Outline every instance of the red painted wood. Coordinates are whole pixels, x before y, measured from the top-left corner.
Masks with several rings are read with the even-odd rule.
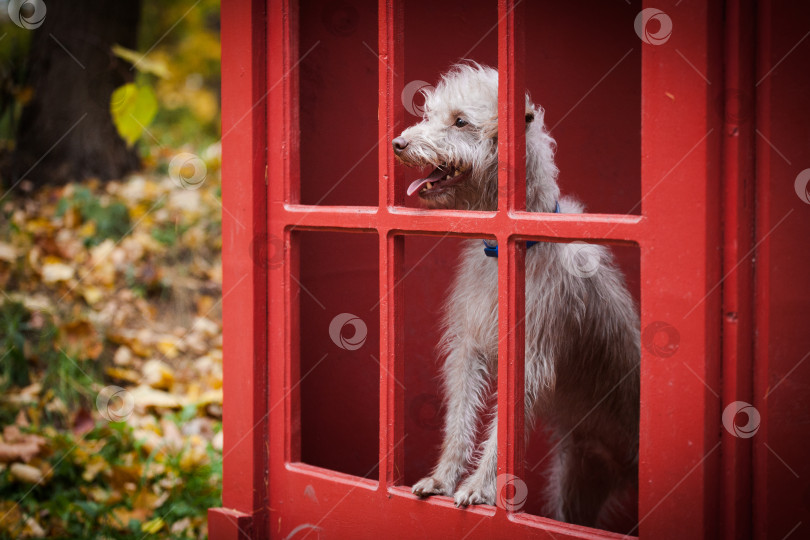
[[[810,252],[807,248],[807,233],[810,229],[810,205],[797,192],[796,182],[801,172],[810,167],[810,111],[802,98],[810,93],[810,74],[806,68],[810,63],[810,4],[795,2],[762,2],[758,4],[757,33],[756,118],[757,122],[756,153],[755,311],[756,321],[754,364],[754,405],[760,413],[760,428],[750,440],[754,451],[754,538],[806,538],[810,529],[810,464],[807,458],[807,449],[810,442],[810,335],[807,331],[807,315],[810,311],[810,282],[807,278],[810,265]]]
[[[266,390],[266,267],[264,259],[266,254],[265,130],[264,62],[265,19],[263,1],[237,3],[222,11],[222,113],[223,195],[222,245],[223,249],[223,311],[224,396],[223,419],[225,426],[223,460],[223,506],[234,510],[211,510],[209,517],[209,533],[212,538],[237,538],[230,519],[237,511],[239,527],[246,526],[252,521],[252,534],[265,535],[266,479],[267,399]]]
[[[267,181],[268,199],[268,234],[283,250],[277,253],[268,273],[268,410],[270,424],[266,451],[269,463],[267,475],[269,500],[267,529],[272,537],[278,536],[278,527],[289,511],[288,498],[283,495],[286,488],[285,463],[300,460],[299,347],[300,338],[297,299],[299,269],[298,238],[291,233],[279,210],[286,201],[299,201],[298,119],[297,68],[297,41],[294,36],[297,15],[295,5],[288,0],[267,0],[267,32],[266,49],[268,105],[266,122],[268,165]]]
[[[724,160],[723,183],[723,301],[723,374],[722,401],[724,405],[739,401],[753,403],[752,357],[753,343],[753,262],[749,255],[753,244],[754,210],[754,139],[755,135],[754,118],[754,7],[751,1],[732,1],[725,5],[725,87],[715,100],[723,117],[722,136]],[[750,538],[752,533],[752,508],[751,440],[733,436],[728,430],[722,430],[722,466],[723,536],[729,540]]]
[[[463,510],[457,509],[449,497],[437,497],[421,500],[411,494],[408,487],[388,488],[386,497],[379,497],[376,482],[302,464],[293,464],[288,467],[285,482],[289,499],[285,500],[285,512],[274,535],[284,538],[297,528],[303,527],[293,538],[316,538],[320,537],[347,538],[453,538],[462,537],[478,539],[550,538],[612,539],[628,538],[620,535],[558,522],[534,516],[501,513],[502,520],[497,518],[493,507],[473,507]],[[359,518],[357,508],[363,509]]]
[[[348,207],[285,205],[281,211],[287,213],[286,219],[295,223],[297,229],[309,229],[338,230],[353,229],[369,231],[386,229],[414,234],[441,235],[451,234],[463,236],[482,237],[497,228],[506,226],[516,235],[525,238],[574,240],[579,238],[594,239],[604,239],[617,244],[631,244],[644,234],[645,218],[641,216],[587,214],[583,215],[543,214],[524,212],[512,212],[507,216],[486,212],[474,212],[450,210],[425,210],[398,208],[383,212],[371,207]]]
[[[511,490],[520,489],[524,484],[525,441],[524,436],[525,269],[525,243],[516,241],[512,234],[512,220],[495,220],[501,227],[496,228],[498,244],[507,248],[498,259],[498,301],[499,333],[498,356],[498,485],[497,502],[502,499],[509,500],[512,496]],[[525,180],[526,172],[525,143],[524,8],[519,0],[498,0],[498,63],[499,77],[498,148],[499,216],[507,215],[512,210],[525,210]],[[498,506],[503,510],[512,511],[508,506]]]
[[[390,234],[380,234],[380,245],[381,293],[380,302],[381,331],[380,340],[380,452],[379,467],[380,491],[385,492],[388,486],[401,483],[404,472],[404,389],[402,385],[404,378],[403,348],[404,332],[402,272],[402,264],[404,257],[404,237]]]
[[[209,537],[216,540],[249,540],[256,537],[252,529],[253,517],[252,515],[225,508],[212,508],[208,510],[208,527]]]
[[[400,483],[404,472],[404,392],[401,382],[404,378],[403,351],[404,318],[402,287],[399,287],[402,277],[402,264],[404,257],[404,239],[384,229],[378,231],[380,246],[380,401],[379,488],[383,495],[389,486]],[[381,212],[386,212],[390,206],[403,203],[404,193],[396,190],[395,157],[389,142],[396,137],[402,122],[402,109],[395,100],[402,92],[402,71],[401,67],[403,38],[402,30],[403,20],[402,3],[398,0],[380,0],[378,6],[379,24],[379,38],[378,47],[381,66],[379,70],[379,128],[380,140],[385,141],[378,146],[379,166],[379,207]]]
[[[754,348],[754,405],[759,412],[762,420],[757,435],[767,441],[770,429],[769,401],[765,397],[770,389],[770,359],[771,323],[768,306],[770,298],[771,267],[767,264],[756,264],[755,283],[755,316],[757,332]],[[772,69],[771,50],[772,28],[771,6],[769,2],[760,2],[757,6],[757,48],[756,127],[767,138],[772,137],[771,78],[764,76]],[[762,180],[770,176],[772,150],[760,136],[756,141],[756,228],[755,235],[757,240],[755,254],[757,261],[771,261],[771,244],[765,236],[771,222],[771,195],[768,183]],[[754,473],[752,481],[755,512],[753,516],[754,538],[761,540],[768,538],[769,520],[768,488],[769,484],[768,451],[761,443],[753,446]]]
[[[401,206],[404,201],[404,189],[397,190],[395,179],[395,155],[389,142],[404,128],[403,121],[404,112],[399,99],[403,89],[404,63],[403,47],[404,43],[403,26],[404,22],[403,3],[399,0],[378,0],[378,47],[380,64],[378,68],[379,74],[379,138],[381,142],[378,149],[380,194],[379,199],[379,206],[382,210],[392,206]]]
[[[720,119],[712,108],[715,91],[707,80],[721,85],[722,38],[719,7],[670,1],[654,5],[672,19],[673,31],[667,43],[658,45],[642,45],[642,212],[649,220],[642,246],[642,332],[657,320],[674,327],[680,335],[677,351],[671,357],[656,356],[649,339],[642,347],[639,488],[639,529],[641,538],[715,538],[718,533],[718,506],[720,403],[713,393],[719,390],[720,341],[719,290],[709,293],[720,281],[719,235]],[[697,73],[684,61],[681,55],[689,60]]]

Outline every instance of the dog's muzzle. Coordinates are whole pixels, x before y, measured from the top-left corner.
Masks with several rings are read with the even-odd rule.
[[[404,138],[400,136],[393,139],[392,144],[395,154],[399,155],[406,149],[410,142]]]

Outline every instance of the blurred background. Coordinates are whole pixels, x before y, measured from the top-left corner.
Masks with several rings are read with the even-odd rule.
[[[219,506],[221,474],[221,348],[220,57],[218,0],[0,0],[0,538],[205,538],[207,507]]]

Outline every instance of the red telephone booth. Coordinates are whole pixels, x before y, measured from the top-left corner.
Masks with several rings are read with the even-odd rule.
[[[810,335],[805,331],[810,305],[808,232],[810,228],[810,7],[800,3],[732,0],[708,3],[678,0],[602,2],[335,0],[256,0],[222,5],[223,146],[224,464],[223,506],[209,511],[210,538],[621,538],[801,538],[810,531],[810,360]],[[542,517],[542,490],[549,445],[538,432],[524,446],[523,427],[523,240],[610,244],[640,307],[642,343],[639,486],[628,494],[605,531],[561,523]],[[442,440],[437,348],[439,313],[462,238],[496,238],[502,247],[499,259],[498,444],[498,472],[520,480],[526,503],[458,509],[449,497],[416,498],[408,486],[430,471]],[[390,140],[420,118],[419,90],[464,57],[499,69],[499,208],[497,212],[425,210],[404,194],[413,172],[395,164]],[[536,214],[523,211],[523,91],[546,110],[545,122],[557,142],[560,190],[585,202],[587,215]]]

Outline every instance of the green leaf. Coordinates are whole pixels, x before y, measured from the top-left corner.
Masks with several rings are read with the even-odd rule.
[[[116,89],[111,96],[110,109],[113,121],[120,135],[130,146],[141,137],[144,130],[153,121],[158,109],[158,104],[153,90],[150,86],[128,83]]]
[[[93,501],[85,500],[77,500],[74,504],[83,510],[90,518],[94,518],[98,516],[103,506]]]

